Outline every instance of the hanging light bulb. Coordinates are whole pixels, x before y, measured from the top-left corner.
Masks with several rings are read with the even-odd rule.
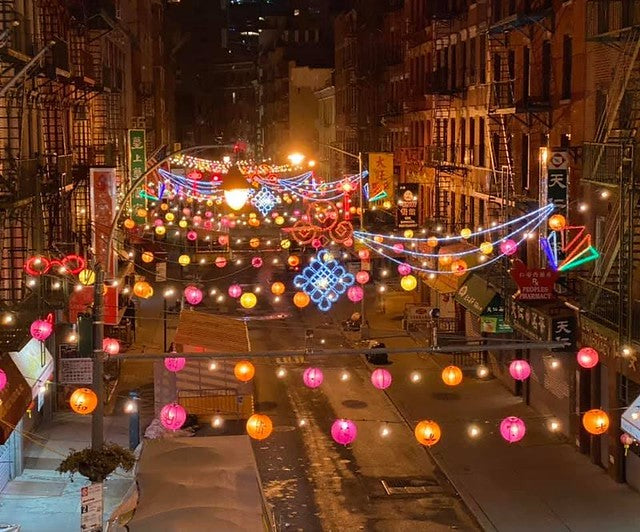
[[[239,210],[243,208],[247,201],[250,191],[249,185],[245,177],[236,166],[232,166],[224,177],[222,187],[227,205],[234,210]]]

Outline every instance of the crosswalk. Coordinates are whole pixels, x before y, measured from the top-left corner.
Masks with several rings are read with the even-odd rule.
[[[306,363],[306,357],[303,355],[296,356],[275,357],[276,364],[281,365],[303,364]]]

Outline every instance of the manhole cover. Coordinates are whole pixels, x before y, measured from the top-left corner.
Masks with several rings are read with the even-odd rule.
[[[388,495],[418,496],[440,494],[442,493],[442,489],[436,480],[431,478],[424,478],[418,479],[405,478],[401,479],[384,479],[380,482]]]

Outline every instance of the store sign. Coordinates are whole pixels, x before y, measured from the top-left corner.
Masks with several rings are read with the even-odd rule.
[[[90,358],[59,358],[58,379],[60,384],[91,384],[93,380],[93,360]]]
[[[130,176],[131,184],[143,175],[146,170],[146,145],[145,130],[141,129],[129,129],[128,134],[129,175]],[[145,217],[137,216],[137,209],[146,208],[146,199],[139,194],[144,191],[144,182],[138,187],[136,187],[132,195],[132,217],[137,224],[143,224],[145,221]]]
[[[398,186],[399,203],[397,211],[397,225],[398,229],[418,228],[419,224],[419,199],[420,185],[417,183],[403,183]]]
[[[103,517],[103,484],[99,482],[93,482],[89,485],[81,488],[81,530],[88,532],[97,532],[103,530],[102,515]]]
[[[384,200],[394,201],[393,159],[393,153],[369,153],[369,202]]]
[[[577,322],[575,315],[564,307],[546,307],[538,308],[527,305],[517,300],[509,299],[507,303],[507,320],[514,328],[530,338],[542,342],[553,341],[569,343],[565,350],[571,350],[576,346]]]
[[[583,316],[581,319],[581,345],[591,347],[597,351],[602,358],[608,359],[608,363],[612,364],[619,362],[620,371],[625,370],[632,372],[636,372],[635,379],[640,378],[640,373],[637,366],[638,361],[638,357],[633,349],[628,355],[624,355],[618,333]]]
[[[505,322],[505,312],[504,299],[498,294],[495,295],[489,304],[488,304],[480,318],[481,332],[497,334],[504,334],[513,332],[513,328]]]
[[[425,325],[432,322],[433,320],[430,314],[432,310],[432,307],[426,305],[414,304],[406,304],[404,314],[405,324],[412,326],[416,326]]]
[[[11,434],[13,427],[17,425],[27,410],[32,400],[31,388],[11,358],[8,354],[0,354],[0,367],[6,375],[7,379],[7,384],[4,389],[0,391],[0,418],[4,422],[0,424],[0,445],[4,444],[8,439]]]
[[[116,215],[116,168],[90,168],[90,197],[92,242],[96,263],[102,264],[107,274],[115,275],[116,271],[116,258],[115,253],[110,253],[108,246],[112,223]]]
[[[551,153],[547,165],[547,196],[549,201],[556,205],[556,213],[560,213],[566,215],[569,198],[568,196],[569,186],[569,168],[568,164],[569,156],[567,151],[556,151]]]
[[[576,349],[577,327],[577,320],[575,315],[567,316],[552,318],[551,323],[551,335],[550,340],[556,342],[562,342],[569,345],[564,350],[572,350]]]
[[[534,301],[551,300],[555,298],[554,285],[559,275],[558,272],[547,269],[530,269],[526,267],[522,261],[516,260],[510,272],[519,289],[515,297],[520,300]]]
[[[486,308],[496,295],[496,293],[489,285],[486,280],[476,274],[472,274],[467,279],[463,285],[458,290],[455,297],[456,301],[474,314],[479,315],[483,314]]]

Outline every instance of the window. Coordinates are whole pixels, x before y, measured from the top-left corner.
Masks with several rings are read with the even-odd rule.
[[[566,133],[561,135],[560,147],[564,149],[569,149],[570,147],[571,135]]]
[[[464,88],[468,83],[467,60],[467,51],[468,53],[467,41],[463,41],[461,44],[461,84]]]
[[[466,154],[467,153],[466,136],[466,122],[463,117],[460,121],[460,153],[459,157],[462,164],[468,164],[468,158]]]
[[[549,101],[550,97],[551,71],[551,44],[548,40],[543,42],[542,47],[542,94],[541,94],[543,101]]]
[[[479,146],[478,165],[482,167],[486,167],[485,152],[485,118],[479,118],[479,130],[478,132]]]
[[[562,85],[562,99],[571,99],[572,70],[572,37],[568,35],[564,35],[563,46]]]
[[[475,165],[475,119],[470,117],[469,122],[469,159],[468,164]]]
[[[480,83],[486,83],[486,36],[483,34],[480,38],[479,61],[479,67]]]
[[[477,59],[476,50],[476,36],[475,38],[470,39],[469,48],[469,83],[474,85],[476,82]]]
[[[634,381],[623,375],[618,373],[617,376],[617,385],[618,399],[622,407],[623,406],[629,406],[640,394],[640,385]]]

